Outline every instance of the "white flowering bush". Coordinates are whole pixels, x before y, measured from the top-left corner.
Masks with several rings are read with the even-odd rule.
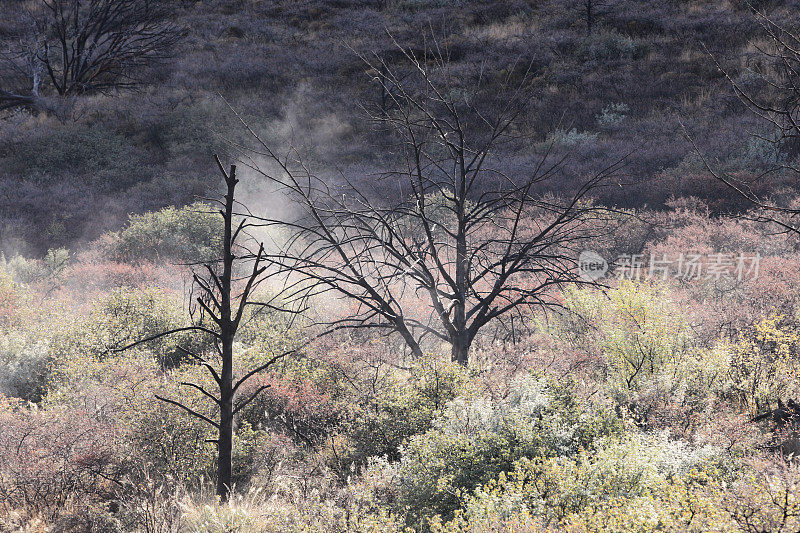
[[[50,362],[50,355],[49,342],[45,339],[24,331],[12,330],[0,335],[0,394],[19,398],[30,401],[38,401],[42,398]]]
[[[516,379],[509,394],[504,400],[495,402],[484,399],[455,398],[430,430],[412,438],[403,450],[399,473],[402,503],[413,525],[423,524],[429,517],[439,513],[449,518],[474,488],[486,483],[501,472],[510,470],[515,462],[522,458],[541,458],[576,455],[580,450],[591,448],[597,437],[616,433],[617,427],[612,419],[587,411],[579,411],[568,385],[558,386],[530,375]]]
[[[708,481],[718,482],[724,478],[726,457],[719,449],[708,446],[695,447],[681,441],[671,440],[666,432],[628,434],[622,438],[605,438],[593,453],[582,451],[576,455],[537,459],[520,458],[509,473],[502,473],[493,481],[475,490],[474,494],[467,497],[463,509],[449,525],[468,525],[476,531],[483,525],[503,522],[536,524],[538,528],[559,527],[604,508],[611,502],[625,502],[629,507],[626,512],[635,517],[634,522],[656,528],[662,519],[659,499],[670,497],[669,493],[684,479],[704,477]]]
[[[599,134],[595,132],[579,131],[574,127],[570,130],[557,130],[550,134],[545,142],[546,145],[552,145],[560,147],[570,148],[584,146],[589,146],[594,144],[598,141]]]

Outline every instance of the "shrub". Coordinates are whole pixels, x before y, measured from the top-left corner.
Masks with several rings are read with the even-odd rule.
[[[609,463],[608,454],[592,457],[583,454],[570,462],[561,458],[540,462],[518,460],[513,471],[499,476],[467,499],[463,510],[450,523],[434,518],[432,530],[438,533],[501,531],[646,532],[651,531],[689,532],[722,531],[755,533],[766,531],[795,531],[800,523],[800,502],[797,497],[798,463],[740,465],[744,475],[732,479],[714,458],[715,452],[663,440],[657,434],[624,440],[610,445],[609,454],[624,459],[620,464],[615,458]]]
[[[332,430],[340,422],[341,408],[328,391],[322,389],[310,379],[297,376],[289,376],[273,373],[269,375],[254,378],[243,387],[242,395],[246,397],[260,387],[268,387],[242,413],[242,418],[254,428],[265,429],[284,434],[301,445],[316,446],[322,444]]]
[[[184,530],[191,533],[324,533],[332,531],[345,531],[357,533],[375,533],[380,532],[399,533],[405,530],[396,516],[381,510],[376,511],[354,498],[342,506],[340,502],[323,499],[320,495],[292,500],[274,498],[258,489],[253,489],[246,494],[233,496],[226,504],[220,504],[208,497],[187,498],[181,504]]]
[[[48,280],[54,281],[68,267],[70,259],[69,250],[62,248],[54,249],[50,248],[41,260],[35,260],[27,259],[20,255],[17,255],[7,262],[7,267],[17,282],[28,284]]]
[[[647,47],[644,43],[626,36],[613,32],[603,32],[593,34],[578,48],[578,56],[584,60],[600,61],[621,60],[630,60],[639,59],[643,57],[647,51]]]
[[[761,320],[742,333],[738,341],[732,346],[731,375],[733,392],[740,403],[754,413],[764,410],[779,399],[794,398],[800,394],[800,335],[797,322],[789,317],[774,314]]]
[[[665,288],[623,281],[619,288],[609,291],[605,294],[590,290],[574,290],[568,294],[568,305],[579,321],[585,320],[591,325],[587,332],[597,331],[596,342],[608,365],[609,377],[615,388],[632,391],[680,359],[691,349],[692,337],[688,322],[676,309]]]
[[[80,294],[86,296],[110,291],[116,289],[126,288],[130,290],[156,286],[161,287],[169,286],[171,281],[175,280],[176,272],[167,265],[156,266],[150,263],[132,264],[106,260],[96,256],[100,254],[90,253],[82,254],[59,278],[59,284],[69,295]]]
[[[23,513],[25,522],[38,517],[61,531],[92,531],[102,529],[112,521],[100,504],[114,497],[114,480],[118,479],[122,463],[121,447],[114,426],[97,422],[84,409],[55,407],[44,410],[15,409],[0,397],[0,424],[3,429],[0,433],[0,511],[7,513],[14,510]]]
[[[456,395],[469,389],[467,371],[444,357],[429,356],[413,361],[408,369],[399,369],[374,354],[381,349],[368,344],[364,346],[345,345],[341,354],[320,345],[311,350],[308,358],[286,358],[273,367],[271,373],[253,378],[241,391],[244,396],[262,386],[269,386],[240,415],[254,428],[282,434],[309,453],[316,450],[325,456],[329,467],[344,480],[374,455],[398,460],[400,445],[411,436],[429,430],[433,420]],[[240,357],[242,368],[251,368],[290,347],[297,337],[297,331],[289,331],[267,321],[256,322],[258,335],[245,334],[242,339],[250,344]],[[325,358],[318,361],[314,356]]]
[[[179,385],[186,380],[210,387],[209,378],[199,367],[191,366],[165,374],[153,359],[144,354],[126,353],[122,355],[103,358],[88,356],[70,358],[55,376],[45,401],[46,406],[64,405],[86,409],[94,418],[104,423],[115,425],[123,439],[132,446],[132,451],[148,468],[144,469],[158,479],[169,477],[176,482],[195,487],[213,474],[212,444],[205,441],[214,437],[212,427],[179,408],[156,399],[155,395],[176,399],[205,416],[213,417],[213,407],[199,391]]]
[[[507,399],[497,402],[480,399],[457,398],[450,403],[442,416],[435,421],[433,429],[412,438],[403,450],[399,473],[402,501],[411,523],[422,524],[426,519],[439,513],[448,519],[473,489],[487,483],[501,472],[510,470],[514,462],[522,458],[543,458],[575,455],[582,449],[591,449],[599,436],[614,434],[618,428],[612,419],[586,412],[580,412],[568,386],[557,386],[531,376],[517,378]]]
[[[134,446],[139,457],[145,458],[155,474],[160,478],[169,477],[191,488],[196,488],[206,480],[214,478],[216,469],[214,444],[210,440],[217,437],[215,429],[206,423],[175,406],[156,399],[155,395],[175,399],[210,418],[215,418],[214,407],[201,393],[179,384],[186,381],[201,384],[209,391],[213,386],[205,371],[196,366],[191,366],[185,369],[174,371],[164,378],[152,378],[137,388],[136,374],[129,376],[128,390],[124,396],[116,398],[116,405],[126,437]],[[238,457],[242,458],[240,443]],[[155,370],[150,366],[150,372],[155,374]],[[234,467],[241,472],[239,464]]]
[[[30,296],[25,287],[14,281],[11,275],[6,269],[7,266],[4,260],[0,263],[0,326],[5,327],[9,327],[21,324],[26,312],[26,307],[29,302]]]
[[[773,169],[787,163],[787,159],[780,143],[766,136],[753,135],[748,139],[745,152],[737,163],[741,164],[747,168],[760,168]]]
[[[709,412],[718,396],[726,386],[729,355],[725,345],[701,346],[695,337],[686,313],[680,310],[665,286],[625,281],[616,288],[603,292],[588,289],[566,292],[566,304],[570,312],[557,335],[591,353],[596,352],[605,363],[606,390],[622,411],[632,415],[643,426],[661,426],[674,422],[677,416],[688,427],[692,426],[700,414]]]
[[[115,425],[124,441],[129,444],[134,458],[128,475],[133,485],[124,489],[138,494],[139,484],[194,489],[202,487],[205,480],[214,478],[216,466],[213,440],[216,436],[216,429],[177,406],[158,400],[155,395],[179,401],[193,410],[213,420],[217,417],[216,406],[196,389],[182,384],[193,383],[211,391],[216,385],[209,374],[199,365],[187,365],[165,372],[146,354],[125,353],[121,355],[99,359],[95,357],[74,357],[59,371],[46,399],[46,405],[82,406],[98,420]],[[246,417],[237,422],[233,442],[233,478],[237,488],[244,488],[256,474],[263,483],[271,482],[270,474],[277,470],[280,462],[288,460],[292,454],[291,442],[263,428],[251,425]],[[242,397],[253,391],[241,391]]]
[[[337,376],[326,367],[308,359],[303,359],[294,354],[280,359],[270,367],[270,371],[254,376],[243,385],[240,393],[243,398],[249,397],[260,388],[265,388],[254,400],[241,411],[241,420],[256,432],[260,432],[268,440],[278,438],[284,439],[287,445],[294,443],[301,446],[318,446],[328,437],[330,430],[340,422],[343,405]],[[241,375],[295,348],[299,343],[302,333],[288,314],[260,309],[245,314],[238,338],[240,342],[235,364],[237,374]],[[269,301],[269,295],[264,295],[260,300]]]
[[[545,143],[547,145],[551,144],[558,147],[571,148],[578,146],[582,146],[593,145],[597,141],[599,134],[591,132],[579,131],[575,128],[568,131],[564,130],[557,130],[550,135]]]
[[[88,177],[94,185],[107,190],[121,190],[136,182],[148,179],[153,172],[146,166],[144,157],[132,144],[129,140],[115,132],[101,127],[83,127],[76,125],[53,130],[18,141],[11,154],[4,163],[11,173],[28,177],[36,177],[48,183],[52,177],[70,173]]]
[[[0,259],[0,394],[24,399],[30,401],[39,401],[43,392],[51,358],[47,337],[43,333],[44,325],[35,320],[33,313],[37,310],[32,305],[32,293],[26,286],[14,281],[10,272],[12,265]]]
[[[797,489],[800,479],[800,462],[794,460],[775,464],[759,465],[746,471],[734,491],[726,496],[726,506],[740,530],[750,533],[756,533],[764,531],[785,532],[800,530],[800,493]]]
[[[212,261],[218,257],[221,245],[222,221],[221,216],[202,203],[195,203],[182,208],[168,207],[161,210],[140,215],[131,215],[127,226],[119,233],[117,241],[112,244],[110,252],[113,258],[130,262],[150,261],[155,262],[168,261],[184,263],[192,263]]]
[[[629,113],[630,109],[628,105],[624,103],[616,103],[605,106],[602,110],[601,113],[596,116],[597,123],[601,126],[607,127],[616,125],[623,121]]]
[[[148,128],[149,141],[156,146],[165,148],[172,160],[182,157],[196,158],[201,157],[208,158],[210,154],[223,153],[228,147],[225,141],[230,140],[227,135],[234,135],[236,143],[243,140],[235,121],[235,117],[222,102],[211,100],[202,100],[191,103],[179,103]],[[226,131],[225,140],[216,132]]]
[[[496,479],[477,489],[473,495],[467,497],[463,511],[447,526],[451,529],[460,524],[467,531],[480,531],[482,526],[494,523],[522,523],[532,525],[534,530],[566,529],[572,531],[597,530],[612,531],[651,530],[658,527],[659,523],[683,526],[666,528],[682,530],[693,519],[685,512],[698,505],[698,497],[704,486],[716,487],[718,504],[727,460],[719,450],[709,447],[694,447],[682,442],[669,440],[665,432],[649,434],[638,434],[604,440],[593,453],[582,452],[570,457],[564,456],[533,460],[522,458],[515,462],[510,472],[499,474]],[[697,518],[699,523],[704,523],[713,516]]]
[[[0,333],[0,395],[4,395],[18,398],[33,402],[40,401],[45,391],[51,359],[51,353],[48,340],[28,331],[11,330]]]
[[[392,462],[400,458],[400,446],[412,436],[427,431],[435,420],[455,397],[468,392],[468,373],[462,366],[437,356],[427,356],[414,362],[408,378],[395,372],[379,394],[357,408],[343,430],[351,443],[346,462],[354,461],[360,463],[373,456],[388,457]]]
[[[73,357],[86,357],[102,359],[117,349],[140,340],[186,325],[181,303],[159,289],[151,288],[137,290],[121,288],[113,290],[95,301],[88,317],[78,316],[70,327],[58,333],[53,342],[55,364],[58,365]],[[177,346],[192,350],[199,346],[199,341],[188,333],[167,336],[145,343],[132,350],[138,353],[146,353],[165,367],[175,366],[183,359],[183,353]]]

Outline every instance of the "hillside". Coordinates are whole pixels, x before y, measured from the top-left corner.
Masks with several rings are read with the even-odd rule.
[[[732,2],[681,2],[612,1],[596,3],[589,34],[584,3],[571,0],[494,2],[446,1],[205,1],[173,3],[174,21],[186,34],[169,59],[151,67],[135,89],[57,101],[57,113],[6,111],[0,126],[0,181],[3,193],[1,248],[6,252],[43,253],[48,246],[72,246],[119,226],[129,213],[188,203],[214,186],[212,153],[226,151],[228,141],[246,137],[224,100],[279,144],[294,143],[322,169],[343,168],[354,180],[367,179],[370,171],[383,169],[391,155],[374,138],[374,129],[362,107],[379,105],[380,89],[359,54],[397,54],[397,45],[418,51],[436,47],[445,49],[454,71],[473,77],[480,72],[486,85],[526,76],[533,98],[522,122],[531,145],[513,149],[521,173],[537,143],[556,138],[569,158],[561,176],[549,186],[556,191],[614,160],[627,156],[622,183],[599,194],[609,205],[662,207],[671,197],[697,196],[719,210],[733,208],[728,194],[704,173],[683,133],[682,126],[726,167],[750,172],[771,162],[770,148],[749,137],[764,128],[738,102],[711,55],[741,77],[764,32],[745,6]],[[21,0],[4,0],[0,38],[10,47],[26,29]],[[791,22],[798,11],[791,1],[763,4],[777,18]]]

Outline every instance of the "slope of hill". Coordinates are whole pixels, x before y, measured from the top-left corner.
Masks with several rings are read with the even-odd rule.
[[[574,0],[505,1],[433,0],[341,0],[297,1],[215,0],[172,3],[173,21],[187,32],[172,58],[149,70],[137,89],[84,96],[58,102],[57,113],[6,110],[0,122],[0,250],[40,253],[49,245],[74,245],[119,225],[128,213],[187,203],[213,184],[211,154],[228,150],[228,140],[245,138],[223,97],[278,144],[295,143],[320,166],[345,168],[353,180],[368,179],[369,170],[384,168],[392,155],[374,139],[372,126],[362,108],[379,104],[380,89],[359,54],[392,54],[398,44],[412,50],[440,47],[446,50],[454,72],[470,81],[479,71],[487,84],[528,74],[533,99],[524,119],[532,153],[538,141],[552,140],[570,157],[561,177],[550,185],[556,191],[610,161],[630,154],[620,185],[601,193],[603,202],[627,206],[660,206],[671,197],[700,196],[714,208],[734,207],[727,193],[706,176],[685,139],[683,126],[722,164],[754,174],[780,154],[747,136],[759,132],[760,124],[740,106],[709,53],[738,76],[746,76],[746,68],[761,39],[761,29],[745,5],[735,2],[618,0],[595,3],[589,32],[586,3]],[[24,17],[8,16],[0,27],[0,38],[10,48],[25,30]],[[796,2],[761,2],[776,17],[789,23],[797,17]],[[20,14],[26,2],[2,0],[3,13]],[[517,146],[513,155],[521,162],[512,171],[526,172],[526,148]]]

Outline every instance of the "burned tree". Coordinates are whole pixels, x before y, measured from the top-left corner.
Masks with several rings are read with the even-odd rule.
[[[25,28],[17,40],[19,45],[6,53],[0,86],[0,107],[35,106],[45,90],[60,97],[115,90],[136,86],[143,68],[169,57],[184,32],[171,21],[175,5],[161,0],[39,0],[21,20],[20,26]]]
[[[40,90],[45,73],[41,58],[44,51],[44,46],[39,25],[34,17],[29,14],[17,15],[18,35],[9,41],[6,49],[0,52],[0,110],[22,107],[33,107],[39,102]]]
[[[379,190],[369,193],[367,184],[343,176],[339,187],[312,172],[293,152],[282,158],[250,128],[259,145],[247,164],[282,189],[303,215],[293,219],[261,217],[263,225],[283,228],[292,235],[284,250],[267,258],[292,280],[287,296],[289,300],[333,296],[354,306],[342,315],[326,321],[327,332],[342,328],[372,328],[397,333],[416,356],[422,355],[426,337],[450,344],[452,359],[466,366],[471,345],[488,324],[509,324],[514,315],[523,315],[533,309],[558,305],[553,289],[580,281],[575,264],[583,243],[590,237],[601,214],[585,197],[615,168],[615,164],[580,184],[565,200],[544,195],[544,183],[560,170],[560,158],[551,163],[548,154],[514,175],[503,169],[503,162],[496,152],[504,142],[518,142],[517,122],[526,108],[527,98],[525,90],[496,91],[497,87],[458,86],[441,54],[425,63],[411,53],[405,55],[411,73],[399,74],[387,64],[369,65],[372,72],[381,71],[392,103],[387,113],[382,108],[374,114],[379,128],[392,130],[396,143],[389,148],[402,156],[397,170],[384,173],[377,182]],[[485,109],[477,103],[493,95],[495,108]],[[265,170],[254,158],[266,156],[274,170]]]
[[[46,29],[44,53],[40,56],[52,86],[59,95],[79,94],[132,86],[137,83],[136,72],[142,67],[169,56],[174,45],[181,38],[181,30],[170,21],[172,10],[170,3],[159,0],[42,0],[43,25]]]
[[[239,398],[236,393],[250,379],[292,352],[278,354],[262,364],[245,372],[240,376],[234,376],[234,343],[240,326],[248,308],[285,311],[272,304],[277,296],[267,301],[257,301],[253,299],[254,290],[266,279],[265,252],[262,244],[252,253],[245,244],[247,229],[253,226],[246,217],[238,216],[236,210],[239,205],[235,198],[235,189],[238,182],[235,165],[226,171],[217,157],[217,164],[227,186],[220,212],[224,223],[221,255],[217,262],[203,264],[204,273],[193,272],[194,287],[199,291],[195,301],[200,311],[193,325],[164,332],[123,347],[119,351],[169,335],[185,331],[195,331],[209,339],[214,347],[210,355],[198,354],[184,348],[180,348],[189,358],[206,369],[217,386],[217,391],[209,391],[199,384],[187,382],[181,384],[198,391],[215,404],[219,419],[214,420],[192,409],[178,400],[157,396],[158,399],[178,407],[207,423],[217,430],[218,437],[214,440],[218,448],[216,491],[222,501],[226,501],[231,490],[232,468],[232,443],[235,415],[265,389],[263,385],[245,398]]]

